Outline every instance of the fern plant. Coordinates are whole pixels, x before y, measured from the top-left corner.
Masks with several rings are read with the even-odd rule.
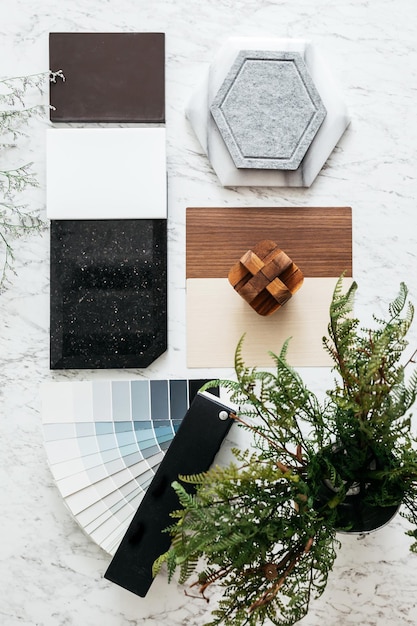
[[[405,505],[402,513],[415,527],[407,533],[417,540],[417,456],[409,412],[417,395],[417,373],[415,369],[406,381],[406,368],[412,361],[401,363],[414,310],[407,302],[407,287],[401,283],[399,294],[389,307],[387,320],[375,318],[375,328],[361,328],[359,320],[352,316],[356,282],[343,294],[343,283],[340,277],[333,293],[327,337],[323,338],[324,347],[333,359],[336,380],[323,403],[309,390],[287,360],[288,340],[278,355],[270,353],[275,367],[267,371],[246,367],[242,357],[242,339],[237,347],[235,358],[236,380],[218,380],[207,384],[204,388],[220,384],[231,392],[231,399],[238,408],[234,420],[254,436],[251,451],[233,450],[234,460],[226,467],[215,466],[205,473],[193,476],[181,476],[173,485],[181,506],[172,513],[173,523],[167,530],[172,538],[171,548],[154,563],[155,574],[166,564],[169,580],[179,569],[179,581],[184,583],[195,574],[190,586],[206,599],[210,587],[216,584],[223,588],[223,594],[208,626],[258,626],[268,621],[280,626],[292,626],[307,613],[311,597],[320,597],[325,587],[339,547],[336,530],[367,530],[377,511],[377,522],[386,521],[395,513],[401,501]],[[417,541],[410,548],[417,551]]]

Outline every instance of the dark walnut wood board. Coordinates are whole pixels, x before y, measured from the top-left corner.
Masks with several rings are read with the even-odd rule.
[[[186,278],[222,278],[227,276],[230,269],[242,255],[259,241],[265,239],[272,239],[297,265],[306,277],[337,277],[344,272],[347,277],[352,277],[352,209],[348,207],[259,207],[228,208],[193,207],[186,210]]]

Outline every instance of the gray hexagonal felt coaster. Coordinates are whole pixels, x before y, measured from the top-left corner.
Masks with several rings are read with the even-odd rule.
[[[258,51],[242,50],[238,55],[227,76],[216,95],[210,107],[211,112],[224,141],[237,168],[297,170],[314,137],[326,116],[326,110],[300,53],[287,51]]]

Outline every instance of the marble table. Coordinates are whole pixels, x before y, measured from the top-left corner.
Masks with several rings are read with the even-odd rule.
[[[408,283],[413,301],[417,302],[416,170],[417,152],[417,124],[415,114],[415,91],[417,55],[414,26],[417,16],[414,0],[337,3],[318,0],[308,2],[231,0],[208,2],[124,0],[63,0],[58,4],[49,0],[3,0],[0,5],[0,76],[16,76],[48,70],[48,32],[143,31],[166,33],[166,120],[168,191],[168,233],[169,283],[168,350],[146,370],[110,371],[112,378],[175,378],[229,376],[231,371],[186,368],[185,271],[185,208],[191,206],[352,206],[354,276],[360,284],[356,310],[365,323],[386,310],[386,303],[396,295],[400,279]],[[8,289],[0,295],[1,397],[1,467],[0,622],[6,626],[142,626],[201,626],[208,621],[210,605],[187,597],[175,583],[169,585],[161,574],[145,599],[137,597],[102,578],[111,558],[84,534],[65,507],[48,468],[42,438],[39,387],[42,381],[99,380],[110,373],[94,370],[49,371],[49,234],[47,229],[41,234],[15,242],[16,272]],[[334,69],[352,121],[310,188],[222,187],[183,112],[204,68],[229,36],[303,38],[315,41]],[[342,546],[324,596],[314,602],[302,626],[392,626],[414,625],[417,621],[416,593],[417,557],[409,553],[405,521],[398,517],[379,532],[365,536],[340,536]],[[0,156],[7,166],[32,160],[41,185],[26,198],[31,207],[45,209],[45,134],[50,125],[47,113],[30,125],[29,138],[20,140],[19,147]],[[320,395],[333,378],[328,368],[303,368],[303,378]],[[223,451],[241,436],[232,430]],[[411,346],[417,346],[417,326],[412,327]],[[47,94],[33,98],[47,103]]]

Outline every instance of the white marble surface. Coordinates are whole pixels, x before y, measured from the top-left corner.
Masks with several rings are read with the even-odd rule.
[[[112,376],[189,376],[185,363],[185,274],[184,243],[186,206],[217,205],[352,205],[354,227],[354,272],[360,286],[356,309],[365,322],[395,295],[400,279],[408,282],[413,300],[417,303],[417,170],[417,122],[415,117],[417,52],[415,30],[417,7],[414,0],[348,0],[342,4],[323,0],[211,0],[207,2],[179,0],[31,0],[2,0],[0,7],[0,75],[7,76],[47,70],[47,43],[49,31],[166,31],[167,57],[167,154],[169,189],[169,351],[145,372],[112,372]],[[48,232],[19,242],[15,245],[17,274],[8,290],[0,296],[1,396],[1,462],[0,623],[6,626],[155,626],[204,625],[208,608],[205,603],[185,597],[183,592],[160,577],[145,599],[138,598],[101,578],[110,558],[84,535],[63,505],[46,464],[41,435],[39,384],[42,380],[82,379],[104,376],[102,372],[51,373],[48,368]],[[329,57],[340,82],[353,122],[310,189],[221,188],[184,116],[184,106],[200,77],[201,64],[208,63],[225,38],[232,35],[312,38]],[[398,518],[389,526],[364,538],[342,536],[342,547],[324,596],[313,605],[302,626],[401,626],[417,624],[417,557],[409,554],[404,521]],[[31,206],[45,205],[45,118],[32,125],[30,139],[8,155],[11,165],[24,159],[33,160],[42,186],[31,195]],[[328,370],[303,370],[307,382],[320,393],[332,378]],[[415,348],[417,341],[416,324],[410,337]],[[196,371],[192,374],[214,375],[212,371]]]

